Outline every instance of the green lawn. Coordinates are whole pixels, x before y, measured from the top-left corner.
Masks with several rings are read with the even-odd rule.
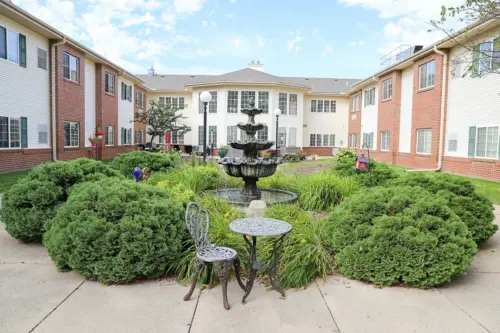
[[[24,170],[26,171],[21,171],[4,174],[0,174],[0,193],[2,193],[8,190],[12,186],[20,179],[24,177],[28,174],[29,170]]]
[[[294,169],[304,167],[313,167],[329,165],[334,164],[334,159],[332,158],[325,158],[327,159],[312,160],[308,160],[295,163],[284,163],[283,166],[284,169]]]

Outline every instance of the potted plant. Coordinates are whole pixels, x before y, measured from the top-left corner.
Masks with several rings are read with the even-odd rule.
[[[228,150],[228,147],[226,146],[221,146],[218,151],[218,154],[220,158],[224,158],[227,154]]]
[[[104,134],[104,132],[100,131],[100,128],[97,128],[95,133],[95,137],[99,139],[103,139],[102,138]]]
[[[88,139],[92,146],[93,147],[95,147],[97,144],[99,140],[96,136],[92,135],[88,137]]]
[[[263,151],[261,154],[262,158],[266,160],[271,158],[272,155],[271,152],[267,151]]]

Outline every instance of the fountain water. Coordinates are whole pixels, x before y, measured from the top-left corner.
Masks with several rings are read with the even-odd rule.
[[[272,176],[276,172],[277,166],[281,163],[279,158],[259,158],[259,151],[268,149],[274,145],[274,141],[258,141],[255,137],[256,132],[263,129],[267,126],[262,123],[255,123],[255,116],[261,114],[264,110],[255,108],[254,100],[249,102],[250,108],[240,111],[248,116],[248,122],[236,124],[238,128],[246,133],[246,142],[237,141],[228,143],[233,149],[243,150],[243,158],[224,158],[219,162],[223,167],[225,172],[230,176],[243,178],[245,184],[243,189],[222,189],[218,191],[218,196],[226,199],[235,204],[247,205],[253,200],[263,200],[270,204],[292,202],[297,198],[296,194],[291,192],[277,189],[258,189],[257,184],[259,178]]]

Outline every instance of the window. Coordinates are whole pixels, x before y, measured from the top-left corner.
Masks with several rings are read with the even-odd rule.
[[[172,144],[184,144],[184,134],[177,133],[179,132],[177,131],[173,131],[172,134]]]
[[[47,70],[47,51],[39,48],[37,46],[37,54],[38,64],[38,68],[42,69]]]
[[[324,103],[324,111],[325,113],[329,113],[330,111],[330,102],[329,100],[325,100]]]
[[[334,134],[330,134],[330,146],[334,147],[335,145],[335,136]]]
[[[75,82],[79,82],[79,59],[68,53],[64,52],[63,69],[63,76],[64,78]]]
[[[10,147],[13,148],[19,148],[20,146],[20,137],[21,139],[20,130],[20,119],[18,118],[10,118]]]
[[[354,148],[358,148],[359,146],[359,134],[351,134],[350,137],[349,143],[349,147]]]
[[[434,86],[435,76],[435,61],[433,60],[424,64],[419,67],[419,89],[423,89],[432,87]]]
[[[246,132],[242,130],[240,130],[240,141],[244,142],[248,142],[248,138],[249,138],[246,134]]]
[[[18,33],[8,30],[7,31],[7,60],[8,60],[17,64],[19,64],[19,37]]]
[[[241,94],[241,109],[246,109],[250,108],[250,106],[249,104],[251,100],[255,101],[255,91],[242,91]]]
[[[370,133],[363,133],[363,147],[365,144],[369,147],[367,148],[373,149],[373,139],[374,133],[372,132]]]
[[[481,74],[489,72],[498,70],[500,67],[500,37],[491,42],[485,42],[478,45],[474,47],[473,56],[473,65],[474,69],[479,73],[476,74]]]
[[[455,152],[457,151],[458,141],[459,140],[454,139],[450,139],[448,142],[448,151],[451,152]]]
[[[287,94],[285,93],[279,93],[279,108],[281,111],[282,116],[287,114]]]
[[[9,126],[8,117],[0,117],[0,148],[9,148]]]
[[[26,36],[17,33],[13,31],[8,30],[0,25],[0,57],[26,68],[26,52],[27,48],[26,43]]]
[[[64,146],[67,147],[78,147],[79,145],[79,123],[77,122],[64,122]]]
[[[297,98],[298,100],[297,94],[290,94],[289,97],[290,101],[289,102],[289,114],[292,115],[297,115]]]
[[[286,145],[286,128],[284,127],[279,127],[278,130],[278,143],[279,147],[285,147]]]
[[[269,92],[259,91],[258,94],[258,107],[263,110],[263,113],[268,113],[269,111]]]
[[[178,101],[179,105],[178,103],[178,109],[184,109],[186,106],[185,102],[185,98],[183,97],[179,97]]]
[[[110,95],[114,95],[115,93],[115,76],[109,73],[105,72],[105,93],[106,93]],[[126,99],[127,89],[127,85],[122,82],[122,99]]]
[[[48,144],[48,125],[46,124],[38,124],[38,143],[41,144]],[[1,148],[1,143],[0,146]]]
[[[291,147],[296,147],[297,135],[297,128],[291,127],[289,129],[289,139],[288,146]]]
[[[204,135],[205,129],[204,131],[204,126],[198,126],[198,145],[203,145],[204,143]]]
[[[238,111],[238,91],[228,91],[227,111],[229,113],[237,113]]]
[[[323,102],[322,100],[318,100],[317,103],[317,111],[318,113],[323,112]]]
[[[143,130],[136,130],[135,133],[135,143],[138,144],[144,144],[145,142],[145,131]]]
[[[387,79],[382,82],[383,92],[382,100],[387,100],[392,98],[392,79]]]
[[[185,105],[185,101],[184,97],[176,97],[169,96],[165,97],[160,97],[159,99],[160,105],[165,105],[170,107],[174,109],[184,109]],[[204,105],[200,100],[200,112],[202,113],[204,109]]]
[[[375,87],[374,87],[364,91],[364,107],[372,105],[375,105]]]
[[[311,112],[317,112],[317,102],[316,100],[312,100],[311,103]]]
[[[476,157],[497,158],[498,154],[499,134],[499,126],[493,127],[477,127],[476,152]]]
[[[166,105],[165,104],[165,97],[159,97],[159,98],[158,102],[160,106]],[[202,110],[201,112],[203,112],[203,107],[202,107],[201,111]],[[202,105],[201,101],[200,104],[201,105]]]
[[[360,110],[360,99],[361,95],[356,95],[358,96],[351,97],[351,112],[357,111]]]
[[[331,104],[331,111],[332,113],[336,113],[336,101],[332,100],[330,104]]]
[[[7,59],[7,42],[6,37],[7,31],[4,27],[0,26],[0,58],[5,59]]]
[[[144,107],[145,99],[145,94],[143,92],[137,91],[136,92],[136,105],[142,107]]]
[[[257,134],[257,140],[260,141],[267,141],[268,139],[268,128],[267,126],[263,129],[258,131]]]
[[[227,126],[227,144],[229,144],[231,142],[236,142],[237,140],[237,126]]]
[[[105,145],[108,146],[114,146],[114,126],[106,126],[105,129]]]
[[[323,146],[327,147],[328,145],[329,147],[329,136],[328,134],[324,134],[323,137]]]
[[[209,126],[209,129],[208,144],[212,145],[216,147],[217,147],[217,126]]]
[[[130,102],[132,102],[132,86],[130,85],[131,86],[127,86],[127,100]]]
[[[209,113],[217,113],[217,91],[211,91],[210,93],[212,97],[211,101],[210,101],[208,106],[209,108]]]
[[[123,82],[121,82],[121,98],[122,100],[126,100],[132,102],[132,86],[128,85]],[[110,74],[106,73],[104,74],[110,76],[106,78],[106,93],[108,93],[112,95],[114,95],[114,76]],[[109,88],[107,87],[110,86]]]
[[[389,151],[390,149],[390,131],[382,131],[381,134],[381,146],[380,150],[383,151]]]
[[[316,146],[316,134],[310,134],[310,146],[312,147]]]
[[[130,127],[129,129],[121,127],[121,144],[124,145],[131,145],[132,143],[132,130]],[[163,139],[163,136],[160,136],[160,142],[162,137]]]
[[[432,136],[432,129],[418,129],[417,132],[417,145],[416,149],[417,153],[426,154],[431,154]]]

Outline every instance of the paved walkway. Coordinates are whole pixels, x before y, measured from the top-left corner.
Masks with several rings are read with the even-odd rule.
[[[22,244],[11,238],[0,225],[0,333],[146,333],[267,332],[279,332],[406,333],[415,332],[438,333],[473,333],[500,332],[500,232],[476,255],[468,275],[443,288],[422,290],[395,287],[379,289],[372,286],[338,276],[329,277],[324,281],[319,279],[305,290],[289,291],[285,300],[280,299],[277,293],[257,284],[245,305],[241,305],[242,292],[234,281],[230,283],[229,298],[232,308],[229,312],[222,308],[220,287],[195,293],[189,302],[181,301],[188,288],[169,280],[151,281],[141,284],[106,287],[92,281],[87,281],[75,273],[57,273],[43,246]],[[500,222],[500,207],[497,207],[497,222]]]

